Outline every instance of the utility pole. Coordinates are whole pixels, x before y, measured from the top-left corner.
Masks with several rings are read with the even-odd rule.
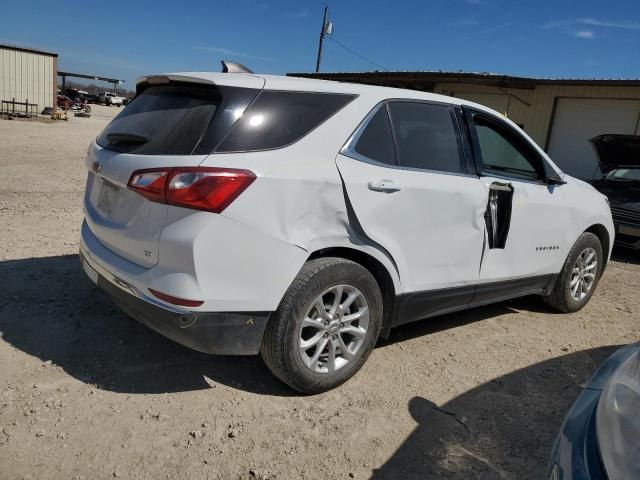
[[[327,25],[328,5],[325,5],[322,26],[320,34],[316,66],[315,72],[318,73],[320,68],[323,44],[324,37],[327,32]]]

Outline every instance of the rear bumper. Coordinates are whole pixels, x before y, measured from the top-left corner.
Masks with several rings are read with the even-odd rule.
[[[89,277],[103,290],[110,295],[116,305],[131,317],[164,336],[185,346],[204,353],[226,355],[251,355],[258,354],[270,312],[206,312],[186,310],[178,307],[170,308],[145,295],[134,286],[106,271],[86,257],[81,250],[80,259]]]

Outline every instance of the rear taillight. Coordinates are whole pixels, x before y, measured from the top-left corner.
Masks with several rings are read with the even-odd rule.
[[[150,200],[157,202],[164,202],[167,171],[155,170],[140,170],[133,173],[128,183],[128,187],[136,191]]]
[[[220,213],[230,204],[255,180],[256,176],[253,172],[246,170],[211,167],[175,167],[177,168],[139,170],[133,173],[128,183],[128,187],[151,201],[169,204],[194,209]]]

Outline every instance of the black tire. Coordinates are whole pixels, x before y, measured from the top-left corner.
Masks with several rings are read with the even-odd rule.
[[[350,378],[362,367],[375,345],[380,331],[383,311],[382,296],[377,282],[369,271],[357,263],[342,258],[329,257],[311,260],[305,264],[285,294],[276,312],[271,316],[262,341],[261,354],[266,364],[275,376],[294,389],[307,394],[318,393],[329,390],[343,383]],[[354,358],[340,368],[326,373],[314,371],[304,363],[299,348],[302,321],[316,299],[329,289],[340,285],[354,287],[362,293],[368,307],[369,319],[368,327],[363,341]]]
[[[577,240],[569,253],[553,289],[549,295],[543,297],[544,301],[550,306],[560,311],[567,313],[575,312],[583,308],[588,302],[592,296],[596,288],[599,281],[604,263],[604,257],[601,243],[598,237],[592,233],[584,232]],[[597,262],[595,277],[591,286],[585,297],[579,300],[574,298],[571,293],[571,286],[570,284],[574,267],[579,256],[588,248],[592,248],[596,252]]]

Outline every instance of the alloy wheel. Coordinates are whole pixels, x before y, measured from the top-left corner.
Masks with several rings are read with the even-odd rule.
[[[572,298],[577,301],[582,301],[589,293],[594,285],[597,269],[597,255],[595,249],[588,247],[582,251],[577,258],[571,273],[570,288]]]
[[[332,373],[343,368],[358,357],[363,349],[363,345],[366,338],[369,325],[369,308],[365,297],[362,292],[353,286],[345,285],[337,285],[326,290],[316,298],[307,311],[301,323],[298,338],[298,347],[301,358],[306,366],[315,373]]]

